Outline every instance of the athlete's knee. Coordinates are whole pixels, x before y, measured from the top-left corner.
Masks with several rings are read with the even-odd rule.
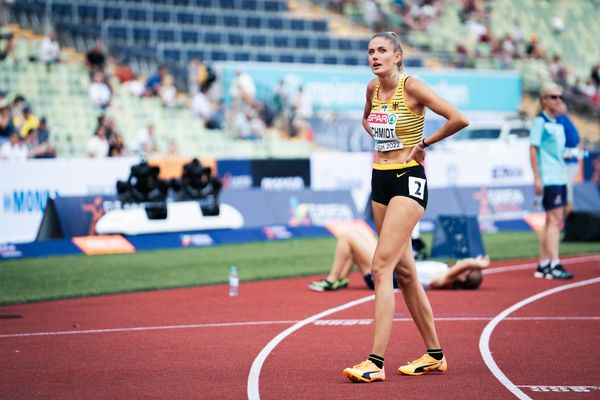
[[[395,270],[395,274],[400,288],[406,288],[414,284],[418,281],[415,275],[409,265],[399,264]]]

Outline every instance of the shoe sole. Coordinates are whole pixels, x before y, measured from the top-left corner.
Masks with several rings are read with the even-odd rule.
[[[434,374],[438,373],[442,373],[446,370],[441,370],[437,368],[435,368],[435,369],[427,371],[422,372],[404,371],[403,371],[399,369],[397,370],[402,374],[412,376],[419,376],[421,375],[434,373]]]
[[[534,275],[535,278],[539,278],[539,279],[543,278],[547,278],[544,273],[540,272],[535,272]]]
[[[348,370],[344,370],[343,373],[344,376],[351,381],[357,383],[368,383],[384,381],[384,379],[379,378],[375,378],[371,380],[368,380],[359,375],[355,375],[355,374]]]

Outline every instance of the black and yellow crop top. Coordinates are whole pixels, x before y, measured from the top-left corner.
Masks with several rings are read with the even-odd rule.
[[[404,97],[404,86],[408,76],[402,75],[399,80],[397,87],[392,97],[386,102],[380,101],[379,96],[379,91],[380,85],[378,81],[372,100],[372,107],[368,119],[372,134],[376,142],[375,147],[376,151],[384,152],[406,148],[411,148],[418,144],[422,139],[424,127],[424,116],[412,113],[407,106]]]

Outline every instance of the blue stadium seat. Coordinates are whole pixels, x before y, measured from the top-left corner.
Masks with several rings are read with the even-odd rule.
[[[108,36],[112,39],[118,41],[124,42],[128,40],[127,28],[123,26],[108,26],[107,31]]]
[[[338,39],[337,41],[338,49],[343,50],[353,50],[353,48],[352,41],[348,39]]]
[[[300,63],[311,64],[315,64],[316,62],[316,56],[312,54],[302,54],[300,58]]]
[[[123,9],[120,7],[105,5],[102,9],[103,19],[106,20],[121,20],[123,15]]]
[[[97,20],[98,16],[98,7],[95,5],[91,5],[81,4],[77,6],[77,10],[79,18],[85,20]]]
[[[362,65],[363,63],[359,61],[357,57],[351,56],[345,56],[343,60],[345,65],[351,65],[355,66],[358,65]],[[366,57],[365,58],[366,60]]]
[[[332,55],[327,55],[323,57],[323,63],[329,65],[337,65],[338,63],[337,57]]]
[[[258,10],[258,4],[256,0],[243,0],[241,4],[241,8],[244,10],[254,11]]]
[[[173,0],[173,5],[178,6],[189,6],[191,5],[191,1],[189,0]]]
[[[197,49],[191,49],[187,51],[187,60],[188,62],[193,59],[198,59],[202,60],[206,59],[206,56],[205,51]]]
[[[298,36],[294,38],[294,47],[299,48],[306,49],[310,48],[310,38],[305,36]]]
[[[299,19],[291,19],[290,22],[290,28],[293,30],[300,31],[305,30],[305,20]]]
[[[210,57],[211,61],[215,62],[218,61],[227,61],[228,59],[228,57],[227,52],[219,50],[214,50],[210,52]]]
[[[240,25],[240,18],[236,15],[224,15],[223,18],[223,24],[227,27],[239,27]]]
[[[194,22],[194,14],[192,14],[188,12],[178,12],[176,16],[176,19],[177,23],[184,24],[193,24]]]
[[[173,29],[165,28],[160,28],[156,30],[156,40],[159,42],[174,42],[176,41],[175,32]]]
[[[204,35],[203,42],[209,44],[221,44],[223,41],[222,35],[218,32],[206,32]]]
[[[227,9],[235,9],[235,0],[218,0],[218,8]]]
[[[178,49],[165,49],[163,52],[163,56],[166,61],[173,61],[180,62],[182,54],[180,50]]]
[[[284,22],[281,18],[273,17],[267,19],[267,28],[271,30],[279,30],[283,29]]]
[[[204,8],[209,8],[213,7],[212,0],[192,0],[193,5]]]
[[[259,29],[261,28],[263,24],[263,20],[262,19],[258,17],[249,16],[246,18],[246,22],[245,26],[248,28]]]
[[[235,46],[243,46],[244,44],[244,37],[242,34],[229,32],[227,36],[228,40],[227,39],[228,44]]]
[[[53,2],[51,5],[51,11],[52,15],[57,16],[61,17],[59,18],[69,19],[69,20],[73,18],[73,8],[71,4],[65,3]]]
[[[127,19],[134,21],[146,21],[147,19],[146,10],[133,7],[127,10]]]
[[[257,56],[257,61],[262,62],[273,62],[273,55],[270,53],[258,53]]]
[[[295,58],[293,54],[287,53],[281,53],[280,55],[279,53],[278,61],[282,63],[293,63],[295,62]]]
[[[328,50],[331,49],[331,39],[327,37],[318,37],[316,40],[316,44],[318,49],[324,50]]]
[[[289,41],[287,36],[275,36],[273,39],[274,46],[277,47],[289,47]]]
[[[134,27],[133,32],[133,38],[136,43],[141,43],[150,42],[151,40],[152,34],[150,29],[149,28],[141,27]]]
[[[369,39],[359,39],[357,40],[356,41],[358,46],[357,50],[363,51],[366,52],[368,48]]]
[[[201,14],[200,17],[200,25],[203,26],[215,26],[217,23],[217,19],[215,15],[211,14]]]
[[[241,62],[250,61],[251,57],[250,58],[250,53],[245,51],[238,51],[234,53],[233,58],[234,61],[239,61]]]
[[[158,10],[154,10],[152,14],[152,18],[153,22],[158,22],[167,23],[171,22],[171,13],[167,11]]]
[[[272,12],[285,11],[287,7],[283,3],[283,2],[275,0],[271,1],[268,0],[264,2],[264,10],[270,12]]]
[[[311,30],[317,32],[327,32],[328,28],[328,25],[326,20],[314,20],[310,22],[311,28]]]
[[[196,31],[186,30],[182,30],[180,36],[180,40],[184,43],[198,43],[199,39],[199,35]]]
[[[262,47],[266,46],[266,38],[264,35],[258,34],[254,34],[250,36],[250,45],[253,46],[258,47]]]

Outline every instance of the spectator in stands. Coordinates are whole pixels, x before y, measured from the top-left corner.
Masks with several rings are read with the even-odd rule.
[[[209,120],[211,115],[213,111],[211,102],[207,95],[201,89],[193,95],[191,107],[194,115],[202,120],[204,124]]]
[[[534,275],[536,278],[559,279],[573,279],[573,274],[565,270],[560,262],[559,253],[559,243],[561,226],[564,219],[564,212],[567,201],[567,173],[563,157],[565,149],[565,134],[564,127],[556,119],[563,109],[563,88],[555,83],[546,83],[541,88],[540,97],[541,111],[533,121],[530,133],[530,152],[531,162],[534,178],[534,188],[536,196],[543,196],[542,202],[545,212],[545,225],[539,233],[540,262]]]
[[[119,62],[114,71],[114,75],[119,81],[122,84],[132,81],[136,79],[136,75],[132,67],[130,62],[126,60]]]
[[[88,157],[93,158],[103,158],[109,156],[109,149],[110,145],[107,139],[106,133],[106,129],[104,125],[99,125],[96,129],[95,133],[90,139],[87,144],[87,151]]]
[[[530,41],[527,43],[525,53],[529,59],[535,59],[543,59],[542,60],[546,58],[545,53],[541,48],[539,44],[538,36],[535,34],[530,35]]]
[[[221,99],[212,105],[212,112],[209,119],[207,120],[205,125],[207,129],[224,129],[226,121],[226,111],[224,101]]]
[[[26,100],[24,96],[19,94],[18,93],[13,100],[11,108],[11,117],[13,120],[22,118],[23,110],[25,108],[26,104]]]
[[[118,132],[114,132],[109,142],[109,146],[108,157],[119,157],[127,155],[127,151],[123,135]]]
[[[161,65],[158,70],[149,76],[146,82],[144,95],[150,97],[159,96],[161,86],[165,79],[169,74],[169,68],[165,65]]]
[[[9,32],[10,33],[1,33],[0,36],[0,61],[1,61],[5,60],[12,51],[14,47],[14,38],[13,34]]]
[[[60,62],[60,46],[56,38],[56,34],[54,32],[50,32],[42,41],[40,45],[38,58],[40,62],[47,66],[47,71],[49,72],[52,65]]]
[[[22,114],[13,117],[13,123],[15,127],[19,132],[21,137],[24,139],[29,135],[30,131],[38,128],[39,124],[39,120],[33,113],[30,106],[25,105],[22,110]]]
[[[256,94],[256,88],[253,80],[251,76],[240,69],[236,69],[236,76],[232,83],[230,91],[234,104],[234,108],[241,108],[243,104],[248,107],[252,108]]]
[[[11,108],[9,102],[5,97],[0,100],[0,145],[8,141],[12,133],[16,131],[16,130],[12,122],[11,113]]]
[[[93,74],[93,80],[89,88],[89,96],[92,104],[100,109],[105,110],[110,105],[112,97],[112,93],[106,81],[104,73],[101,71],[95,71]]]
[[[24,139],[20,136],[18,132],[15,131],[11,133],[8,141],[4,142],[0,148],[0,159],[8,160],[12,160],[23,161],[27,159],[28,155],[28,151],[27,147],[24,142]]]
[[[600,63],[596,63],[592,68],[590,75],[590,77],[598,89],[600,89]]]
[[[377,241],[372,231],[366,227],[358,226],[345,232],[338,237],[333,262],[329,273],[326,278],[309,284],[309,289],[319,292],[336,290],[346,288],[349,282],[348,277],[354,265],[358,266],[360,272],[366,284],[370,289],[374,289],[374,284],[371,272],[371,263],[376,249]],[[490,264],[489,257],[478,256],[477,258],[469,258],[458,261],[451,266],[445,263],[433,261],[416,261],[417,275],[420,283],[425,290],[432,289],[477,289],[482,281],[481,269],[487,268]]]
[[[94,46],[86,55],[86,64],[90,70],[91,75],[93,76],[95,72],[100,72],[104,73],[105,68],[107,59],[102,42],[100,40],[96,40]]]
[[[166,107],[171,108],[176,106],[176,101],[177,93],[176,88],[173,82],[173,78],[171,75],[167,75],[163,79],[159,89],[159,94],[162,104]]]
[[[138,133],[136,141],[133,147],[133,151],[137,154],[146,157],[158,152],[158,144],[155,131],[155,127],[153,123],[148,123],[145,128],[142,128]]]
[[[210,89],[217,78],[214,69],[209,65],[205,63],[199,58],[195,58],[190,61],[189,69],[190,77],[189,85],[191,94],[194,95],[197,91],[207,93]]]
[[[47,123],[45,118],[41,118],[38,128],[30,134],[31,138],[32,147],[29,152],[29,156],[33,158],[52,158],[56,157],[56,150],[54,147],[50,138],[50,132],[48,128]]]
[[[427,203],[427,182],[423,165],[426,155],[425,148],[454,134],[469,124],[465,116],[451,104],[437,95],[433,90],[420,81],[405,74],[403,66],[403,52],[400,40],[396,34],[391,32],[379,32],[372,37],[368,45],[368,61],[375,78],[368,82],[362,124],[366,131],[376,141],[372,178],[372,205],[374,218],[379,236],[379,241],[372,261],[371,270],[375,284],[375,330],[371,354],[367,360],[343,371],[346,377],[355,382],[371,382],[384,380],[383,357],[390,337],[395,307],[392,278],[395,271],[405,301],[427,348],[427,353],[414,362],[400,367],[400,372],[410,375],[418,375],[432,370],[443,371],[448,367],[438,340],[431,307],[423,288],[419,285],[414,264],[414,257],[410,244],[412,231],[425,211]],[[427,108],[448,120],[434,133],[423,140],[424,113]]]

